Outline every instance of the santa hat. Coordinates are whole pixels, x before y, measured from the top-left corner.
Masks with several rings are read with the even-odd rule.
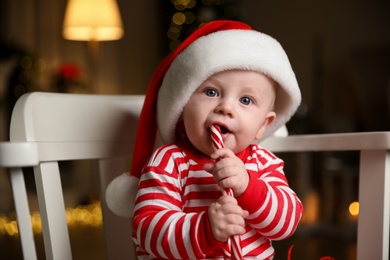
[[[218,72],[235,69],[258,71],[270,77],[278,83],[275,104],[276,119],[263,135],[263,139],[269,136],[286,123],[295,112],[301,101],[301,96],[297,81],[287,56],[281,45],[273,38],[263,33],[254,30],[243,22],[221,20],[206,23],[189,36],[181,45],[164,59],[155,72],[149,84],[140,116],[133,156],[131,174],[123,174],[112,181],[106,191],[106,200],[109,208],[118,215],[126,217],[132,216],[135,194],[142,169],[152,154],[155,146],[157,130],[163,143],[172,143],[175,139],[176,125],[184,107],[196,89],[209,77]]]

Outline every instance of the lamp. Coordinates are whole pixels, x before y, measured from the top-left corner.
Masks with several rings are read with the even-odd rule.
[[[108,41],[121,39],[124,33],[122,21],[118,6],[116,0],[69,0],[66,7],[63,26],[63,37],[68,40],[83,41],[87,41],[88,45],[91,74],[92,74],[91,81],[98,77],[98,73],[96,73],[98,61],[99,41]]]
[[[69,0],[66,9],[63,27],[63,37],[68,40],[89,41],[107,41],[120,39],[123,35],[123,26],[118,6],[116,0]]]

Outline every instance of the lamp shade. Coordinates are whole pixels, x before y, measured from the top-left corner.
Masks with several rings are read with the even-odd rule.
[[[120,39],[123,35],[123,26],[118,6],[116,0],[69,0],[67,4],[64,20],[63,29],[63,37],[68,40],[89,41],[107,41]]]

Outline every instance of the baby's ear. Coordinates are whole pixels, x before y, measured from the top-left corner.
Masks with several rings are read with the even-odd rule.
[[[276,118],[276,113],[273,111],[269,111],[271,112],[268,112],[262,126],[260,128],[255,137],[256,140],[260,140],[262,137],[267,128],[272,125]]]

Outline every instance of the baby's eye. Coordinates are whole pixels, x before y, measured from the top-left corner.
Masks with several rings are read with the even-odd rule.
[[[251,98],[247,97],[242,97],[240,100],[241,103],[245,105],[249,105],[252,101]]]
[[[204,92],[207,96],[212,97],[214,97],[218,95],[218,92],[214,89],[208,88],[210,89],[205,89]]]

